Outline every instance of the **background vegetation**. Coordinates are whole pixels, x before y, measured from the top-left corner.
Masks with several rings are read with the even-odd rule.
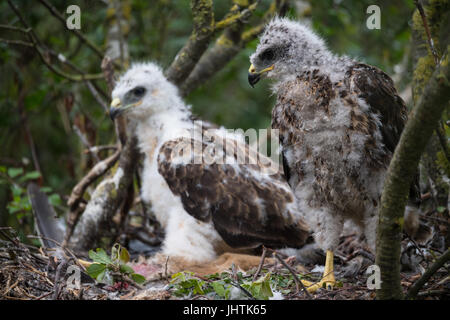
[[[54,73],[43,63],[33,48],[9,43],[2,40],[0,44],[1,75],[0,80],[0,178],[0,225],[13,225],[28,233],[31,223],[24,184],[29,180],[37,180],[51,196],[51,200],[60,215],[66,211],[66,199],[74,186],[95,162],[95,158],[85,151],[88,146],[109,145],[115,141],[114,126],[85,83],[70,81]],[[410,55],[412,15],[415,8],[413,1],[363,0],[317,0],[313,1],[291,1],[286,15],[310,23],[336,53],[349,55],[379,67],[392,75],[406,100],[411,104],[412,65]],[[194,112],[202,118],[230,128],[264,128],[270,126],[270,112],[274,102],[267,80],[253,89],[247,83],[248,56],[254,51],[257,42],[256,38],[242,49],[236,57],[210,80],[185,97],[193,107]],[[124,14],[129,23],[126,30],[130,61],[154,60],[166,68],[189,37],[192,27],[192,18],[189,1],[154,0],[127,0]],[[13,1],[30,26],[44,44],[56,52],[63,54],[82,70],[94,74],[100,73],[101,59],[71,32],[69,32],[39,1]],[[55,1],[51,4],[63,14],[69,4],[78,4],[81,9],[81,33],[105,52],[110,15],[107,1]],[[376,3],[381,9],[381,30],[366,29],[366,7]],[[0,5],[0,20],[3,25],[22,25],[5,0]],[[215,0],[214,15],[218,21],[226,15],[232,4],[232,0]],[[27,40],[22,33],[0,28],[0,39]],[[260,19],[272,1],[261,0],[251,19]],[[94,81],[98,87],[107,92],[105,80]],[[102,151],[98,154],[102,159],[109,151]]]

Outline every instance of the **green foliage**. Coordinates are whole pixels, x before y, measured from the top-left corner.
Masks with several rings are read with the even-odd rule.
[[[241,272],[236,273],[237,281],[232,280],[232,276],[230,272],[226,272],[213,274],[200,278],[195,276],[192,272],[185,271],[172,275],[169,288],[175,296],[186,298],[187,297],[192,298],[198,295],[203,295],[213,299],[223,299],[227,300],[231,298],[231,290],[241,290],[235,288],[239,285],[256,299],[261,300],[267,300],[273,296],[273,290],[280,291],[283,295],[287,295],[295,291],[295,284],[292,276],[289,272],[285,274],[274,274],[267,272],[254,281],[252,280],[253,276],[251,273],[245,275]],[[241,299],[249,298],[243,292],[240,297]]]
[[[32,157],[24,126],[28,127],[37,150],[37,155],[41,168],[43,184],[66,196],[92,165],[92,157],[83,152],[85,147],[72,128],[75,122],[88,124],[94,134],[91,142],[95,145],[106,145],[116,141],[115,132],[112,123],[84,83],[73,83],[56,75],[45,66],[33,49],[0,43],[0,62],[2,73],[0,80],[0,140],[1,147],[0,164],[7,164],[6,160],[19,160]],[[325,38],[331,50],[340,54],[346,54],[377,66],[391,74],[409,50],[411,16],[414,8],[413,1],[393,0],[380,0],[375,3],[381,7],[381,30],[369,30],[365,27],[367,5],[375,4],[370,0],[317,0],[310,1],[311,9],[301,18],[297,17],[295,1],[291,1],[292,8],[287,13],[292,18],[310,19],[315,30]],[[255,50],[258,40],[253,40],[222,70],[187,97],[187,102],[192,104],[194,112],[202,118],[229,128],[265,128],[270,126],[271,111],[275,98],[270,92],[270,81],[262,81],[253,89],[247,84],[247,72],[249,65],[249,55]],[[166,69],[190,36],[192,22],[189,1],[147,0],[130,0],[131,10],[128,39],[131,61],[154,60]],[[100,73],[101,60],[41,4],[23,0],[16,0],[15,4],[44,44],[56,52],[61,53],[79,68],[88,73]],[[106,50],[107,20],[107,6],[104,1],[79,1],[73,2],[81,7],[82,19],[82,33],[102,50]],[[11,187],[0,184],[0,222],[11,224],[10,217],[5,209],[10,201]],[[22,28],[20,23],[6,1],[0,1],[0,21]],[[227,13],[233,1],[214,1],[214,17],[220,21]],[[250,22],[255,23],[262,17],[272,0],[261,0]],[[27,40],[23,33],[0,29],[0,38],[6,39]],[[51,4],[64,15],[68,5],[67,1],[55,0]],[[66,73],[75,73],[72,69],[57,62],[51,62]],[[405,75],[400,82],[405,85],[411,81],[411,72]],[[107,93],[105,81],[96,81],[97,86]],[[25,123],[19,108],[22,104],[26,118]],[[61,205],[56,196],[50,196],[52,202]],[[25,204],[15,206],[20,211],[26,211]],[[72,95],[74,103],[67,103]]]
[[[115,244],[111,250],[111,254],[109,257],[103,249],[99,248],[89,251],[89,257],[94,261],[87,269],[88,274],[97,281],[105,284],[112,285],[118,281],[122,281],[125,275],[129,277],[138,284],[144,283],[146,279],[142,275],[135,273],[133,269],[127,264],[130,260],[129,252],[118,244]]]
[[[27,192],[26,187],[28,183],[41,177],[40,173],[36,171],[25,172],[23,168],[0,166],[0,185],[6,185],[10,194],[10,201],[7,203],[6,208],[10,215],[13,215],[19,222],[23,220],[32,225],[32,209]],[[61,199],[58,193],[51,193],[52,189],[48,187],[40,189],[44,192],[49,194],[48,196],[50,204],[55,207],[59,207],[61,204]]]
[[[246,289],[251,293],[254,298],[261,300],[267,300],[271,297],[273,296],[272,290],[270,285],[271,275],[270,273],[265,274],[267,275],[261,277],[257,280],[253,282],[244,282],[242,286],[242,287]]]
[[[170,283],[170,288],[175,296],[182,297],[192,297],[196,295],[206,295],[216,299],[229,299],[232,286],[228,273],[216,274],[207,276],[206,279],[201,279],[197,277],[191,272],[185,272],[187,271],[173,274]]]

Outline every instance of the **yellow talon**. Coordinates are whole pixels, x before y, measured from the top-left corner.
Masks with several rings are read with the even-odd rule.
[[[323,288],[324,287],[328,290],[332,290],[335,284],[334,270],[333,263],[333,252],[329,250],[327,250],[326,254],[326,258],[325,267],[322,279],[317,283],[314,283],[306,280],[302,280],[302,282],[308,291],[312,293],[316,292],[319,288]]]

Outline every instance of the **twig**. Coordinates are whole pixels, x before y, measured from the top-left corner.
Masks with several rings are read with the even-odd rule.
[[[430,268],[426,270],[426,271],[419,280],[417,280],[415,284],[410,288],[406,296],[407,299],[414,299],[417,295],[419,291],[436,271],[442,267],[446,262],[450,260],[450,249],[446,249],[448,250],[439,258],[432,264]]]
[[[11,0],[8,0],[8,4],[10,7],[14,12],[19,19],[26,30],[30,30],[29,31],[27,34],[31,41],[31,42],[35,42],[33,40],[35,38],[39,45],[41,44],[39,39],[36,35],[32,28],[29,27],[18,8],[13,4]]]
[[[53,293],[53,291],[49,291],[48,293],[43,294],[40,296],[36,298],[36,300],[40,300],[48,296]]]
[[[95,99],[102,107],[105,112],[105,114],[108,110],[108,105],[101,97],[97,89],[92,82],[88,81],[85,81],[85,83]]]
[[[231,284],[235,287],[239,289],[246,295],[251,299],[249,300],[256,300],[255,296],[254,298],[253,296],[249,291],[244,288],[238,283],[235,281],[231,281]]]
[[[88,148],[88,149],[92,147],[91,146],[85,135],[81,132],[80,128],[75,124],[73,125],[73,129],[76,134],[80,139],[84,146]],[[95,159],[97,163],[100,162],[100,159],[96,153],[92,153],[92,154]]]
[[[263,246],[263,251],[261,257],[260,263],[253,277],[253,281],[256,281],[257,278],[262,269],[264,262],[266,257],[267,251],[266,247]]]
[[[449,291],[444,289],[440,290],[428,290],[421,292],[420,291],[417,295],[421,297],[428,296],[439,296],[444,295],[449,293]]]
[[[34,44],[29,42],[27,42],[20,40],[13,40],[0,38],[0,42],[2,42],[11,45],[19,45],[29,47],[34,47]]]
[[[53,300],[57,300],[60,292],[60,278],[62,270],[67,264],[69,262],[65,259],[63,259],[60,263],[57,268],[55,277],[54,282],[54,290],[52,298]]]
[[[426,15],[423,7],[420,0],[415,0],[416,7],[417,7],[422,19],[428,42],[431,52],[435,62],[436,66],[439,66],[439,57],[436,48],[435,48],[433,39],[430,32]],[[448,149],[446,140],[443,133],[444,131],[439,126],[444,126],[440,119],[438,128],[437,127],[435,131],[444,153],[448,162],[450,162],[450,154]]]
[[[68,202],[69,207],[74,210],[80,201],[86,188],[95,181],[101,176],[106,173],[106,171],[110,169],[118,159],[120,155],[120,150],[117,150],[114,154],[100,162],[95,165],[89,172],[73,189]]]
[[[416,5],[421,16],[426,33],[429,46],[433,56],[436,65],[439,65],[439,58],[436,50],[434,44],[428,25],[428,24],[425,12],[420,0],[415,0],[415,5]]]
[[[83,151],[85,153],[99,153],[100,151],[111,150],[116,150],[118,149],[117,145],[102,145],[100,146],[93,146],[88,148]]]
[[[415,249],[419,251],[419,254],[422,258],[425,263],[426,261],[426,259],[421,248],[419,246],[414,239],[413,240],[411,236],[410,238],[410,235],[405,232],[407,237],[410,242],[411,240],[411,242],[415,248]]]
[[[165,278],[168,282],[169,276],[168,278],[168,273],[167,269],[168,267],[168,263],[170,256],[167,256],[165,263]]]
[[[62,244],[57,241],[47,237],[39,236],[28,235],[27,238],[34,239],[41,239],[53,242],[54,243],[62,249],[67,255],[71,257],[76,264],[83,270],[86,268],[81,264],[76,256],[68,247],[63,244]]]
[[[17,27],[9,25],[0,24],[0,29],[4,29],[8,30],[21,32],[26,34],[31,31],[31,28],[24,29],[24,28]]]
[[[75,29],[71,29],[70,31],[74,33],[78,38],[90,48],[102,59],[104,54],[103,53],[98,47],[80,32],[79,30]],[[54,16],[63,23],[64,26],[66,26],[66,20],[62,14],[51,4],[45,0],[39,0],[51,13]]]
[[[21,22],[27,32],[26,33],[31,43],[35,50],[38,54],[42,62],[53,72],[58,75],[71,81],[76,81],[74,82],[90,80],[99,79],[103,78],[103,74],[87,74],[83,73],[79,76],[66,73],[60,70],[51,64],[47,59],[47,53],[57,57],[58,61],[68,65],[74,67],[63,55],[54,53],[54,51],[50,50],[44,46],[32,28],[28,24],[25,20],[21,13],[13,3],[9,0],[8,0],[8,4],[15,13]],[[44,50],[45,54],[41,51]]]
[[[288,269],[293,276],[293,278],[296,284],[296,289],[298,293],[299,291],[299,287],[303,288],[302,289],[306,294],[306,295],[310,300],[313,299],[309,292],[307,290],[303,283],[298,279],[297,275],[295,270],[290,266],[280,257],[276,251],[270,249],[273,253],[273,254],[280,262],[284,267]]]
[[[11,229],[13,228],[7,227],[3,227],[1,228],[0,229],[0,234],[12,243],[17,246],[20,246],[20,242],[18,240],[14,239],[13,239],[5,232],[4,231],[6,228]]]

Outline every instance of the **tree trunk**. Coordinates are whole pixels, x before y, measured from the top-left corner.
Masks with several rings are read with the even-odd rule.
[[[443,111],[447,107],[450,96],[450,70],[448,54],[442,60],[439,67],[428,82],[418,103],[412,111],[400,139],[389,167],[381,200],[377,237],[377,245],[376,264],[380,267],[382,284],[377,293],[377,299],[399,299],[403,297],[400,285],[400,248],[401,234],[404,220],[403,215],[409,192],[409,187],[414,177],[421,155],[437,125]]]

